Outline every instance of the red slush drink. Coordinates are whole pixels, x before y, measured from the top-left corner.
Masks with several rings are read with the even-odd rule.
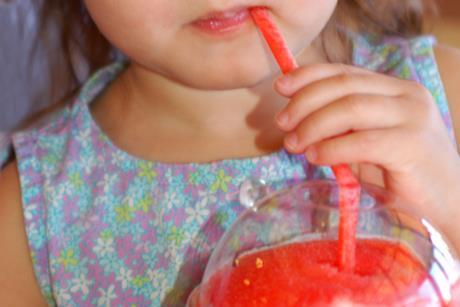
[[[430,278],[421,262],[403,245],[380,239],[359,239],[356,248],[356,266],[353,273],[342,272],[338,270],[337,241],[319,241],[297,242],[247,253],[237,258],[233,264],[216,271],[201,288],[201,300],[199,306],[233,307],[244,306],[322,306],[329,305],[344,306],[358,305],[375,306],[434,306],[442,306],[437,287]]]

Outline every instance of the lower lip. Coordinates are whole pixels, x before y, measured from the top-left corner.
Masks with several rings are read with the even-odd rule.
[[[195,28],[208,33],[217,35],[222,34],[226,34],[235,31],[239,29],[250,19],[250,15],[249,10],[245,9],[237,12],[233,16],[229,17],[217,17],[204,20],[198,20],[192,24]]]

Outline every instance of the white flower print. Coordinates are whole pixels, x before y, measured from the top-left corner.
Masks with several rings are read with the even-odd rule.
[[[183,263],[183,260],[182,253],[180,253],[181,248],[176,245],[172,244],[166,248],[164,252],[165,257],[170,260],[170,265],[176,269],[178,271]],[[191,240],[191,239],[187,232],[185,235],[184,242],[187,242]]]
[[[172,259],[176,257],[179,251],[179,249],[176,244],[171,244],[165,248],[164,254],[167,259]]]
[[[58,306],[68,306],[71,299],[71,295],[69,294],[68,289],[64,288],[57,288],[56,291],[57,292],[55,298],[56,302]]]
[[[36,223],[32,222],[28,223],[27,222],[26,230],[27,228],[27,232],[31,238],[36,238],[37,238],[38,234],[37,227],[36,228]],[[33,239],[30,241],[34,242],[34,240]]]
[[[167,279],[164,273],[162,272],[155,271],[149,270],[147,274],[148,274],[148,276],[152,282],[153,289],[154,289],[151,294],[151,300],[154,301],[158,298],[161,301],[168,290],[168,284]]]
[[[134,197],[132,195],[128,195],[124,200],[123,203],[128,205],[129,208],[134,208],[135,206]]]
[[[165,177],[169,183],[173,181],[174,180],[174,176],[171,170],[172,169],[167,169],[165,173]]]
[[[277,171],[275,167],[275,165],[271,164],[272,165],[262,167],[261,172],[261,178],[268,180],[275,178],[277,178]]]
[[[185,211],[187,215],[186,223],[192,223],[196,222],[199,225],[203,224],[208,216],[209,216],[210,212],[207,208],[208,204],[208,198],[203,198],[193,207],[186,207]]]
[[[89,156],[85,156],[81,158],[80,164],[82,167],[82,168],[86,174],[89,174],[93,168],[97,165],[95,158],[91,155]]]
[[[216,203],[217,201],[217,197],[213,194],[210,193],[206,191],[201,191],[199,192],[198,193],[198,199],[199,199],[204,203],[207,205],[211,205]]]
[[[62,191],[64,195],[71,195],[73,191],[73,187],[71,182],[69,181],[64,182],[61,186],[62,190]]]
[[[108,198],[107,194],[103,194],[105,195],[95,197],[95,200],[94,201],[95,205],[106,205],[109,201],[109,196]]]
[[[201,251],[206,251],[210,250],[210,246],[207,239],[202,234],[198,233],[191,239],[190,243],[191,247]]]
[[[117,296],[114,292],[114,285],[110,285],[107,289],[107,290],[100,288],[98,290],[100,294],[100,296],[97,302],[97,306],[105,306],[107,307],[111,305],[111,301],[117,297]]]
[[[123,290],[127,288],[129,284],[132,280],[132,270],[121,267],[119,273],[116,278],[116,280],[120,282]]]
[[[155,227],[160,227],[163,225],[164,221],[165,210],[164,207],[160,207],[160,208],[156,210],[154,220],[153,218],[153,223]]]
[[[33,216],[33,212],[37,207],[37,205],[35,204],[29,204],[31,205],[27,205],[24,211],[24,216],[27,221],[32,220]]]
[[[146,253],[150,253],[150,242],[140,242],[140,243],[136,245],[135,250],[137,252]]]
[[[114,248],[113,244],[114,242],[113,238],[98,238],[96,242],[96,246],[93,247],[93,250],[97,255],[104,256],[108,254],[110,254],[114,252]]]
[[[82,130],[77,134],[76,139],[79,142],[82,147],[87,147],[89,144],[91,140],[90,137],[91,137],[90,132],[91,132],[90,129],[86,129]]]
[[[105,174],[103,178],[98,184],[100,186],[102,185],[103,187],[104,193],[109,193],[112,186],[116,182],[117,178],[116,174]]]
[[[172,257],[171,265],[174,269],[175,271],[179,272],[181,268],[184,264],[184,262],[183,258],[180,254],[176,254],[176,255],[173,259]]]
[[[71,283],[73,285],[70,290],[73,293],[82,291],[83,295],[87,295],[89,292],[89,287],[91,286],[92,282],[88,280],[85,276],[85,274],[79,274],[81,275],[77,278],[72,279]]]
[[[169,191],[165,197],[166,208],[169,210],[171,210],[179,201],[179,199],[176,192],[172,191]]]
[[[53,201],[57,202],[61,204],[62,203],[61,201],[64,195],[64,190],[62,185],[60,185],[54,186],[48,183],[45,183],[44,190],[45,197],[48,201],[52,202]]]
[[[112,164],[118,166],[122,165],[123,159],[123,154],[121,152],[117,151],[116,150],[113,154],[112,152],[111,159],[112,157],[111,162]]]
[[[54,176],[60,168],[55,167],[55,165],[51,163],[42,163],[41,165],[44,176],[48,178]]]

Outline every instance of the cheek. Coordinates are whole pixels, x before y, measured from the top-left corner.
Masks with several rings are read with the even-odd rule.
[[[175,9],[173,5],[169,5],[167,0],[137,0],[133,1],[119,0],[85,0],[86,6],[93,20],[103,35],[115,46],[123,51],[128,50],[136,46],[141,42],[148,44],[155,40],[158,35],[161,40],[161,35],[168,29],[172,29],[175,25],[176,16],[174,15]]]
[[[291,26],[296,27],[306,26],[307,25],[315,27],[320,27],[326,24],[331,17],[337,5],[338,0],[293,0],[289,6],[282,6],[280,9],[282,16]]]
[[[281,6],[279,10],[279,17],[286,27],[292,31],[294,31],[310,34],[307,36],[317,36],[331,18],[337,6],[337,0],[296,0],[291,6]]]
[[[280,19],[285,32],[286,37],[294,53],[297,53],[310,45],[320,34],[332,16],[337,6],[337,0],[295,0],[293,4],[280,9]]]

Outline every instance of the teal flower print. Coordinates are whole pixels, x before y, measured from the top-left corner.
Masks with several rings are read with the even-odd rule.
[[[200,184],[202,180],[201,179],[201,175],[199,171],[198,170],[190,174],[188,181],[191,184],[195,186],[199,185]]]

